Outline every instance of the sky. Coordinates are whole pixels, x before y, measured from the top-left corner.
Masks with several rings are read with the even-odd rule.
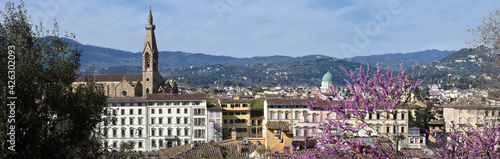
[[[150,5],[156,27],[155,33],[159,51],[178,51],[240,57],[283,55],[295,57],[309,55],[323,55],[340,58],[389,53],[406,53],[432,49],[445,50],[456,50],[469,46],[475,37],[469,30],[482,24],[483,19],[500,7],[500,0],[483,0],[479,1],[463,0],[360,0],[344,1],[322,0],[202,0],[196,1],[164,0],[132,1],[116,0],[25,0],[25,6],[31,16],[31,22],[35,24],[42,22],[48,27],[56,19],[61,29],[75,34],[79,43],[135,52],[140,52],[143,46],[148,13]]]

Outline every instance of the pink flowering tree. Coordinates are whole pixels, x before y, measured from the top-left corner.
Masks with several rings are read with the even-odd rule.
[[[447,129],[443,133],[433,132],[429,134],[437,139],[438,148],[432,149],[434,158],[494,158],[500,158],[499,142],[500,144],[500,123],[495,120],[487,121],[483,127],[475,127],[470,124],[466,127],[461,127],[457,125],[453,122],[451,122]]]
[[[319,142],[315,151],[310,151],[296,157],[307,158],[321,158],[327,156],[330,158],[356,158],[360,153],[378,158],[380,157],[399,156],[400,154],[398,149],[401,139],[400,125],[409,124],[407,123],[398,123],[397,118],[398,112],[405,111],[412,97],[411,93],[422,83],[421,74],[415,75],[414,68],[409,74],[401,63],[399,72],[396,73],[388,67],[384,72],[378,63],[375,72],[370,72],[370,63],[365,69],[361,66],[358,71],[349,71],[344,68],[345,74],[348,78],[346,80],[350,94],[335,101],[329,101],[329,106],[323,108],[331,114],[326,121],[320,126],[324,129],[311,139]],[[391,120],[396,131],[391,135],[380,132],[376,125],[366,120],[367,115],[371,116],[374,115],[381,119]],[[374,139],[372,142],[376,147],[382,147],[381,139],[389,140],[391,144],[387,144],[386,151],[379,148],[372,149],[363,144],[363,136],[366,139]],[[315,105],[315,101],[311,100],[307,105],[310,108]],[[337,92],[332,85],[331,92]],[[378,136],[375,138],[369,136]]]

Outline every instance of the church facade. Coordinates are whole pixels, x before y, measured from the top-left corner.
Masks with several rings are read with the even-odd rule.
[[[146,96],[150,94],[157,93],[178,94],[177,82],[169,80],[165,81],[158,71],[158,50],[154,31],[155,27],[152,14],[150,9],[148,17],[148,21],[145,26],[146,34],[142,51],[142,74],[100,74],[92,75],[96,82],[102,84],[104,87],[105,94],[109,97],[137,97]],[[73,83],[73,85],[85,84],[90,75],[80,75]]]

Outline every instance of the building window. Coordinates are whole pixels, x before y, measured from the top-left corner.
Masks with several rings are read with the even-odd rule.
[[[274,112],[270,112],[270,119],[273,119],[274,117]]]
[[[155,129],[151,129],[151,135],[154,136],[155,136]]]
[[[159,114],[162,114],[162,109],[159,109]]]
[[[181,134],[181,130],[179,129],[178,128],[176,133],[178,133],[175,135],[180,136]]]
[[[295,119],[300,119],[300,113],[299,112],[295,112]]]
[[[189,129],[185,128],[184,131],[184,136],[188,136],[189,134]]]
[[[274,133],[275,139],[280,138],[281,138],[281,131],[279,130],[274,130]]]
[[[179,124],[181,124],[181,118],[179,117],[176,118],[176,123]]]
[[[220,117],[221,112],[215,112],[216,116],[216,117]]]
[[[121,132],[121,136],[124,137],[125,137],[125,129],[122,129]]]
[[[170,128],[167,132],[167,135],[170,136],[172,135],[171,129]]]
[[[123,90],[125,91],[122,91],[122,95],[125,96],[127,96],[127,91]]]
[[[138,147],[141,148],[143,147],[143,145],[142,141],[139,141],[138,143]]]
[[[404,127],[401,127],[401,133],[404,133],[405,129]]]
[[[401,115],[401,119],[404,120],[405,118],[405,113],[402,113]]]
[[[159,129],[159,136],[163,136],[163,129]]]
[[[141,115],[142,113],[142,109],[138,109],[138,114]]]
[[[121,125],[125,125],[125,118],[121,118]]]
[[[285,112],[285,119],[288,119],[289,117],[289,113],[287,112]]]
[[[306,129],[304,129],[304,137],[308,137],[308,130]]]
[[[160,117],[159,120],[159,124],[163,124],[163,117]]]
[[[169,117],[167,123],[170,124],[171,124],[171,117]]]
[[[188,113],[188,109],[186,107],[184,110],[184,114],[187,114]]]
[[[133,137],[133,131],[134,133],[133,129],[130,129],[130,137]]]
[[[139,137],[142,136],[142,129],[139,129],[138,131],[138,135]]]
[[[151,109],[151,114],[155,114],[155,109]]]
[[[390,127],[388,125],[386,128],[386,133],[390,133]]]
[[[113,147],[116,148],[117,148],[117,141],[114,141],[113,143]]]
[[[182,102],[182,105],[189,105],[189,102]]]
[[[188,121],[188,117],[184,117],[184,124],[188,124],[189,122]]]
[[[313,122],[316,122],[316,118],[317,116],[318,115],[314,114],[312,116],[313,120],[312,118]]]
[[[138,124],[141,125],[142,125],[142,118],[138,118]]]
[[[224,119],[224,124],[227,124],[227,119]]]
[[[171,109],[168,109],[168,114],[171,114]]]
[[[281,119],[281,114],[283,113],[279,112],[278,111],[277,117],[278,115],[278,119]]]
[[[125,115],[125,110],[123,108],[121,111],[121,115]]]
[[[132,115],[133,115],[133,109],[130,109],[129,114]]]
[[[295,136],[300,136],[300,130],[298,129],[296,129],[296,133]]]
[[[132,125],[133,125],[134,121],[133,123],[134,119],[132,118],[129,119],[129,124]]]
[[[113,131],[113,137],[116,137],[117,136],[117,132],[115,128]]]
[[[155,124],[155,118],[153,116],[151,119],[151,124]]]

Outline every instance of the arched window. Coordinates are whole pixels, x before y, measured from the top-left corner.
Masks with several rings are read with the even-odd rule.
[[[146,94],[149,94],[149,88],[146,89]]]
[[[127,96],[127,91],[123,90],[122,93],[122,94],[124,97]]]
[[[110,86],[108,84],[107,89],[107,95],[109,98],[110,94]]]
[[[146,53],[145,56],[145,60],[146,68],[149,68],[150,66],[150,57],[149,53]]]

